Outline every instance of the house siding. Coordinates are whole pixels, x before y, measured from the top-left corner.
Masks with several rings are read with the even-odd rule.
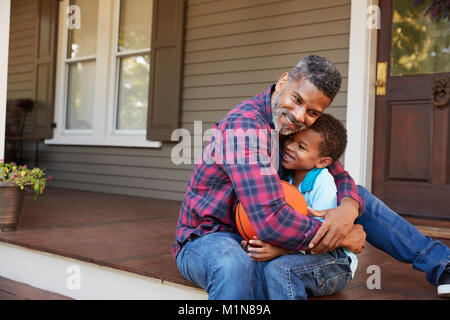
[[[34,0],[11,0],[10,36],[8,70],[7,99],[34,99],[35,95],[35,72],[36,50],[36,28],[38,9],[38,3]],[[33,125],[34,114],[28,117],[24,131],[24,135],[30,135],[30,131]]]
[[[194,121],[203,121],[203,131],[208,129],[238,103],[264,90],[278,79],[282,73],[288,71],[303,57],[310,54],[322,55],[335,62],[343,77],[343,86],[328,112],[345,122],[350,20],[350,0],[322,0],[318,1],[298,0],[283,1],[275,0],[190,0],[187,5],[181,126],[194,133]],[[171,160],[171,151],[175,143],[165,143],[160,149],[42,145],[40,155],[40,167],[45,167],[55,178],[50,185],[57,187],[176,200],[182,200],[194,165],[174,165]],[[34,156],[31,147],[27,155],[31,160]],[[16,59],[12,50],[11,62]],[[25,87],[23,94],[31,90]],[[34,76],[22,74],[29,79]],[[16,76],[17,72],[11,71]]]

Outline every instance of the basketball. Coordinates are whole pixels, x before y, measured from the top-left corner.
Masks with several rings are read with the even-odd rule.
[[[308,215],[307,207],[307,203],[300,191],[293,185],[285,181],[281,180],[282,187],[285,195],[285,199],[287,204],[291,207],[297,212],[306,216]],[[235,214],[236,224],[239,232],[244,239],[244,240],[248,241],[256,235],[244,209],[240,202],[238,202],[236,207]]]

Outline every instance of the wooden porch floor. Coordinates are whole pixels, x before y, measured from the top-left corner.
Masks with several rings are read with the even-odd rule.
[[[0,233],[0,241],[76,259],[188,286],[194,286],[181,276],[170,253],[174,238],[180,202],[109,194],[64,189],[48,188],[45,194],[35,202],[30,194],[25,197],[21,222],[17,231]],[[348,300],[371,299],[439,299],[436,293],[436,289],[427,282],[423,273],[412,269],[410,265],[399,262],[369,244],[359,258],[359,264],[355,279],[342,293],[319,299],[344,299]],[[365,272],[370,265],[378,265],[381,270],[381,290],[368,290],[366,283],[367,279],[370,275]],[[450,245],[450,240],[441,239],[445,244]]]

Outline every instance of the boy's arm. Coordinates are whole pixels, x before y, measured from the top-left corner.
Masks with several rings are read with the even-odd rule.
[[[338,161],[329,166],[329,172],[333,175],[337,189],[339,206],[335,208],[321,211],[319,212],[309,209],[310,214],[323,217],[324,221],[321,227],[310,242],[309,249],[314,253],[328,252],[338,247],[340,243],[351,231],[355,220],[364,209],[363,199],[359,198],[357,187],[353,180]]]
[[[339,246],[344,248],[357,254],[360,254],[364,248],[366,244],[366,234],[364,231],[362,226],[358,224],[354,224],[350,232],[339,244]]]

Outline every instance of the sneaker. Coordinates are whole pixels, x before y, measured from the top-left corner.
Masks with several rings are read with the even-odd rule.
[[[438,281],[438,288],[437,286],[438,294],[439,296],[445,298],[450,298],[450,264],[449,264],[444,271],[440,277]]]

